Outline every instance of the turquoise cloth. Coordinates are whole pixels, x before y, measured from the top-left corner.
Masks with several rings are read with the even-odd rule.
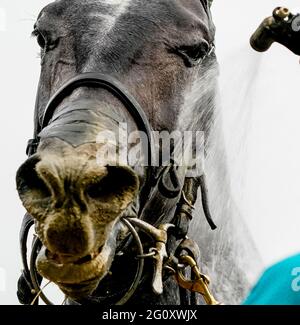
[[[244,305],[300,305],[300,253],[283,261],[267,269],[263,274],[244,303]]]

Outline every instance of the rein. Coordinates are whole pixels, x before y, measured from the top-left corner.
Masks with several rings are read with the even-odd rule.
[[[204,175],[198,178],[185,178],[182,185],[178,170],[171,162],[168,166],[161,168],[157,176],[153,168],[147,168],[147,175],[145,184],[141,191],[142,204],[136,218],[128,217],[121,218],[121,222],[128,228],[130,234],[129,239],[129,246],[133,240],[136,250],[137,269],[132,283],[124,296],[117,300],[116,305],[124,305],[130,300],[144,281],[144,270],[145,260],[153,260],[153,270],[152,291],[157,295],[161,295],[163,291],[163,282],[172,275],[180,288],[181,304],[196,304],[195,293],[200,293],[207,304],[219,304],[209,290],[209,278],[200,272],[198,261],[200,257],[199,248],[195,242],[187,238],[190,223],[193,218],[194,205],[197,199],[197,189],[201,189],[202,204],[204,213],[209,224],[212,229],[216,228],[211,216],[208,203],[208,193]],[[34,139],[28,141],[27,153],[29,157],[36,153],[41,137],[41,132],[50,125],[57,107],[75,90],[81,87],[90,87],[104,89],[108,91],[120,101],[134,120],[139,130],[146,133],[148,142],[148,166],[151,167],[154,157],[154,143],[150,124],[144,112],[138,103],[119,82],[109,76],[97,73],[85,73],[77,76],[69,81],[58,90],[50,100],[41,119],[36,118]],[[23,220],[20,235],[20,243],[23,267],[23,271],[18,283],[18,299],[23,304],[38,304],[39,297],[47,304],[53,304],[45,295],[41,287],[42,278],[37,271],[35,263],[42,244],[38,237],[34,235],[29,264],[27,258],[27,243],[29,231],[34,224],[34,219],[27,213]],[[167,220],[157,220],[151,223],[146,221],[145,214],[150,202],[155,202],[159,197],[171,209],[177,205],[176,209]],[[140,233],[144,233],[156,243],[145,252],[143,239]],[[188,267],[190,269],[191,279],[186,276]],[[192,292],[190,300],[187,297],[187,291]],[[38,116],[36,107],[36,116]]]

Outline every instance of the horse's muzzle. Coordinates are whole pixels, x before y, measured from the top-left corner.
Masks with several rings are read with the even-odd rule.
[[[66,263],[61,263],[61,261],[44,246],[39,253],[36,263],[37,270],[43,277],[57,284],[64,293],[69,297],[75,300],[80,299],[92,294],[93,292],[98,286],[100,282],[108,273],[115,255],[116,245],[116,240],[119,230],[118,224],[110,234],[110,235],[103,247],[99,248],[99,251],[93,255],[90,255],[72,262]]]
[[[95,157],[94,144],[89,144],[75,148],[57,139],[49,139],[47,145],[41,141],[42,149],[35,155],[28,159],[20,168],[17,175],[17,186],[20,197],[29,214],[35,219],[36,233],[44,246],[37,259],[37,270],[44,277],[57,284],[70,297],[75,299],[82,297],[96,289],[97,285],[109,270],[115,253],[116,241],[120,230],[119,221],[122,215],[137,200],[139,188],[139,177],[129,166],[108,166],[99,165]]]

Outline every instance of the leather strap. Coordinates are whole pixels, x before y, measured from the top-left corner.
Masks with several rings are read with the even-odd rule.
[[[146,133],[148,142],[148,166],[152,166],[154,161],[154,144],[152,137],[151,127],[146,115],[139,104],[131,94],[126,90],[122,84],[110,76],[98,73],[83,73],[71,79],[59,89],[52,97],[46,107],[41,122],[36,121],[36,138],[29,141],[27,152],[31,154],[35,152],[39,141],[38,134],[47,126],[48,126],[53,116],[56,109],[63,100],[75,90],[81,87],[91,87],[105,89],[115,96],[125,107],[133,118],[139,130]]]
[[[217,227],[213,220],[210,210],[209,206],[208,191],[206,179],[206,177],[203,173],[203,175],[199,177],[200,186],[201,190],[202,204],[203,209],[206,219],[212,230],[215,230]]]
[[[33,301],[35,294],[33,291],[34,289],[31,280],[30,272],[27,260],[27,242],[29,230],[33,226],[34,222],[33,218],[29,214],[25,214],[22,224],[20,232],[20,243],[22,263],[24,268],[20,277],[18,281],[17,288],[17,295],[19,300],[21,304],[25,305],[29,305]]]
[[[19,236],[21,252],[22,261],[24,268],[25,273],[30,277],[30,273],[27,261],[27,244],[28,234],[30,229],[33,225],[34,223],[34,219],[27,213],[26,213],[23,219]]]

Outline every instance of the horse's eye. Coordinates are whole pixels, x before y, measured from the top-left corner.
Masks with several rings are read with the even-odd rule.
[[[38,43],[41,48],[45,48],[46,44],[45,38],[40,34],[39,36],[38,34],[37,41]]]
[[[38,30],[36,28],[33,32],[33,36],[35,36],[40,47],[43,49],[46,47],[46,40],[42,33]]]
[[[184,60],[185,64],[190,67],[194,66],[201,63],[205,58],[211,54],[214,48],[214,46],[209,44],[205,41],[200,42],[202,43],[191,45],[187,45],[181,46],[176,49],[177,54],[181,56]]]

